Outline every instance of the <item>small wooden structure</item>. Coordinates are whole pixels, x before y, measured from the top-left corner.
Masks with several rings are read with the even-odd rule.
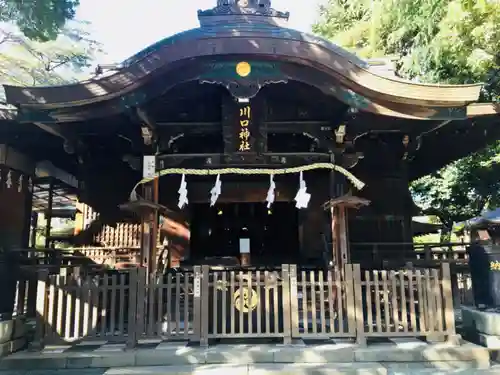
[[[370,201],[366,199],[350,195],[344,195],[330,200],[323,205],[325,210],[329,210],[332,218],[332,258],[334,264],[344,265],[350,262],[349,249],[348,250],[347,213],[347,209],[358,209],[369,205]]]

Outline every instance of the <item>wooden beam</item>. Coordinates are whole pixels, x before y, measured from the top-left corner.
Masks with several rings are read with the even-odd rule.
[[[77,136],[73,133],[67,130],[62,126],[58,124],[47,124],[39,122],[35,122],[32,124],[46,132],[62,139],[66,142],[63,147],[67,153],[72,154],[77,152],[76,147],[81,147],[82,143],[79,141]],[[72,147],[71,153],[67,147]]]
[[[156,131],[158,127],[156,123],[149,115],[144,109],[138,107],[136,110],[137,115],[151,131],[155,132]]]
[[[157,156],[157,168],[160,170],[172,167],[178,167],[183,165],[194,168],[213,168],[219,166],[256,166],[260,165],[265,166],[273,165],[277,167],[285,167],[296,166],[318,162],[330,162],[330,154],[326,153],[263,153],[261,154],[244,152],[246,153],[234,153],[229,155],[223,154],[167,154]]]
[[[298,132],[300,133],[314,128],[318,128],[324,131],[328,131],[334,128],[329,121],[263,121],[263,128],[270,132],[278,133],[282,132],[289,133]],[[214,131],[218,129],[222,126],[221,122],[159,122],[155,124],[160,128],[166,128],[174,130],[185,131],[190,128],[202,128],[208,131]]]
[[[238,122],[237,118],[239,108],[233,97],[226,95],[222,97],[221,110],[221,116],[222,120],[221,125],[222,135],[224,146],[224,153],[230,154],[237,151],[237,147],[236,142],[238,139],[236,134],[236,128],[238,128]]]
[[[54,185],[54,181],[52,177],[49,184],[48,205],[47,215],[46,213],[45,218],[46,222],[45,235],[45,248],[49,248],[51,244],[50,238],[51,234],[52,212],[53,207]]]
[[[159,212],[158,209],[155,209],[152,214],[151,221],[152,230],[151,241],[150,261],[149,266],[149,272],[154,273],[157,271],[158,264],[157,263],[157,254],[158,232],[159,228],[158,227]],[[157,175],[152,182],[153,194],[153,202],[158,205],[159,201],[159,178]]]
[[[148,271],[151,270],[152,262],[154,261],[152,257],[152,249],[154,241],[153,242],[152,235],[153,228],[152,225],[152,217],[153,215],[149,212],[141,214],[141,266],[146,267]],[[144,193],[144,199],[152,202],[153,196],[153,187],[151,183],[147,183],[143,185]]]
[[[333,205],[330,208],[331,232],[331,241],[332,261],[333,265],[338,266],[340,270],[339,258],[337,248],[338,250],[337,220],[336,211]],[[330,199],[335,198],[335,172],[331,169],[329,179],[329,193]],[[334,163],[335,161],[335,155],[331,154],[331,162]]]
[[[349,263],[350,259],[348,240],[347,216],[347,211],[345,205],[339,205],[337,209],[338,211],[339,240],[340,254],[340,263],[343,267],[344,265]]]

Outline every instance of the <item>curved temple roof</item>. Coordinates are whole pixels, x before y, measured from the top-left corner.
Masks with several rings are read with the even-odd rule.
[[[458,108],[477,101],[480,93],[481,84],[463,85],[425,85],[379,75],[369,69],[369,64],[343,49],[321,38],[284,27],[289,14],[276,11],[270,7],[270,0],[218,0],[217,7],[207,11],[199,11],[200,27],[167,38],[147,48],[123,62],[120,68],[112,74],[71,85],[47,87],[21,87],[5,85],[7,102],[14,105],[44,109],[80,106],[116,98],[134,91],[175,65],[182,66],[191,62],[195,59],[242,58],[288,62],[316,69],[329,75],[344,88],[386,108],[399,104],[405,106]],[[477,106],[473,115],[484,114]]]

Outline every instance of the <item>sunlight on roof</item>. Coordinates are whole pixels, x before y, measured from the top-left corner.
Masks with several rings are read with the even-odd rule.
[[[122,61],[148,46],[166,37],[185,30],[198,27],[197,10],[215,7],[216,0],[203,0],[175,2],[164,0],[143,0],[139,2],[118,0],[82,0],[76,18],[91,21],[92,36],[104,45],[105,55],[98,57],[97,63],[113,63]],[[309,0],[305,1],[289,0],[273,0],[272,4],[275,9],[290,12],[289,27],[302,31],[309,32],[317,14],[318,5],[324,0]]]

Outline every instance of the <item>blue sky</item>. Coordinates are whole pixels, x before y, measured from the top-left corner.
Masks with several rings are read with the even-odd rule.
[[[94,38],[102,43],[107,54],[99,57],[97,63],[111,63],[120,62],[147,46],[163,38],[184,30],[198,26],[197,15],[197,10],[211,8],[216,5],[216,0],[82,0],[77,13],[77,19],[91,21],[91,31]],[[323,0],[273,0],[272,5],[276,10],[289,11],[291,15],[289,24],[291,28],[309,32],[316,17],[318,6]]]

